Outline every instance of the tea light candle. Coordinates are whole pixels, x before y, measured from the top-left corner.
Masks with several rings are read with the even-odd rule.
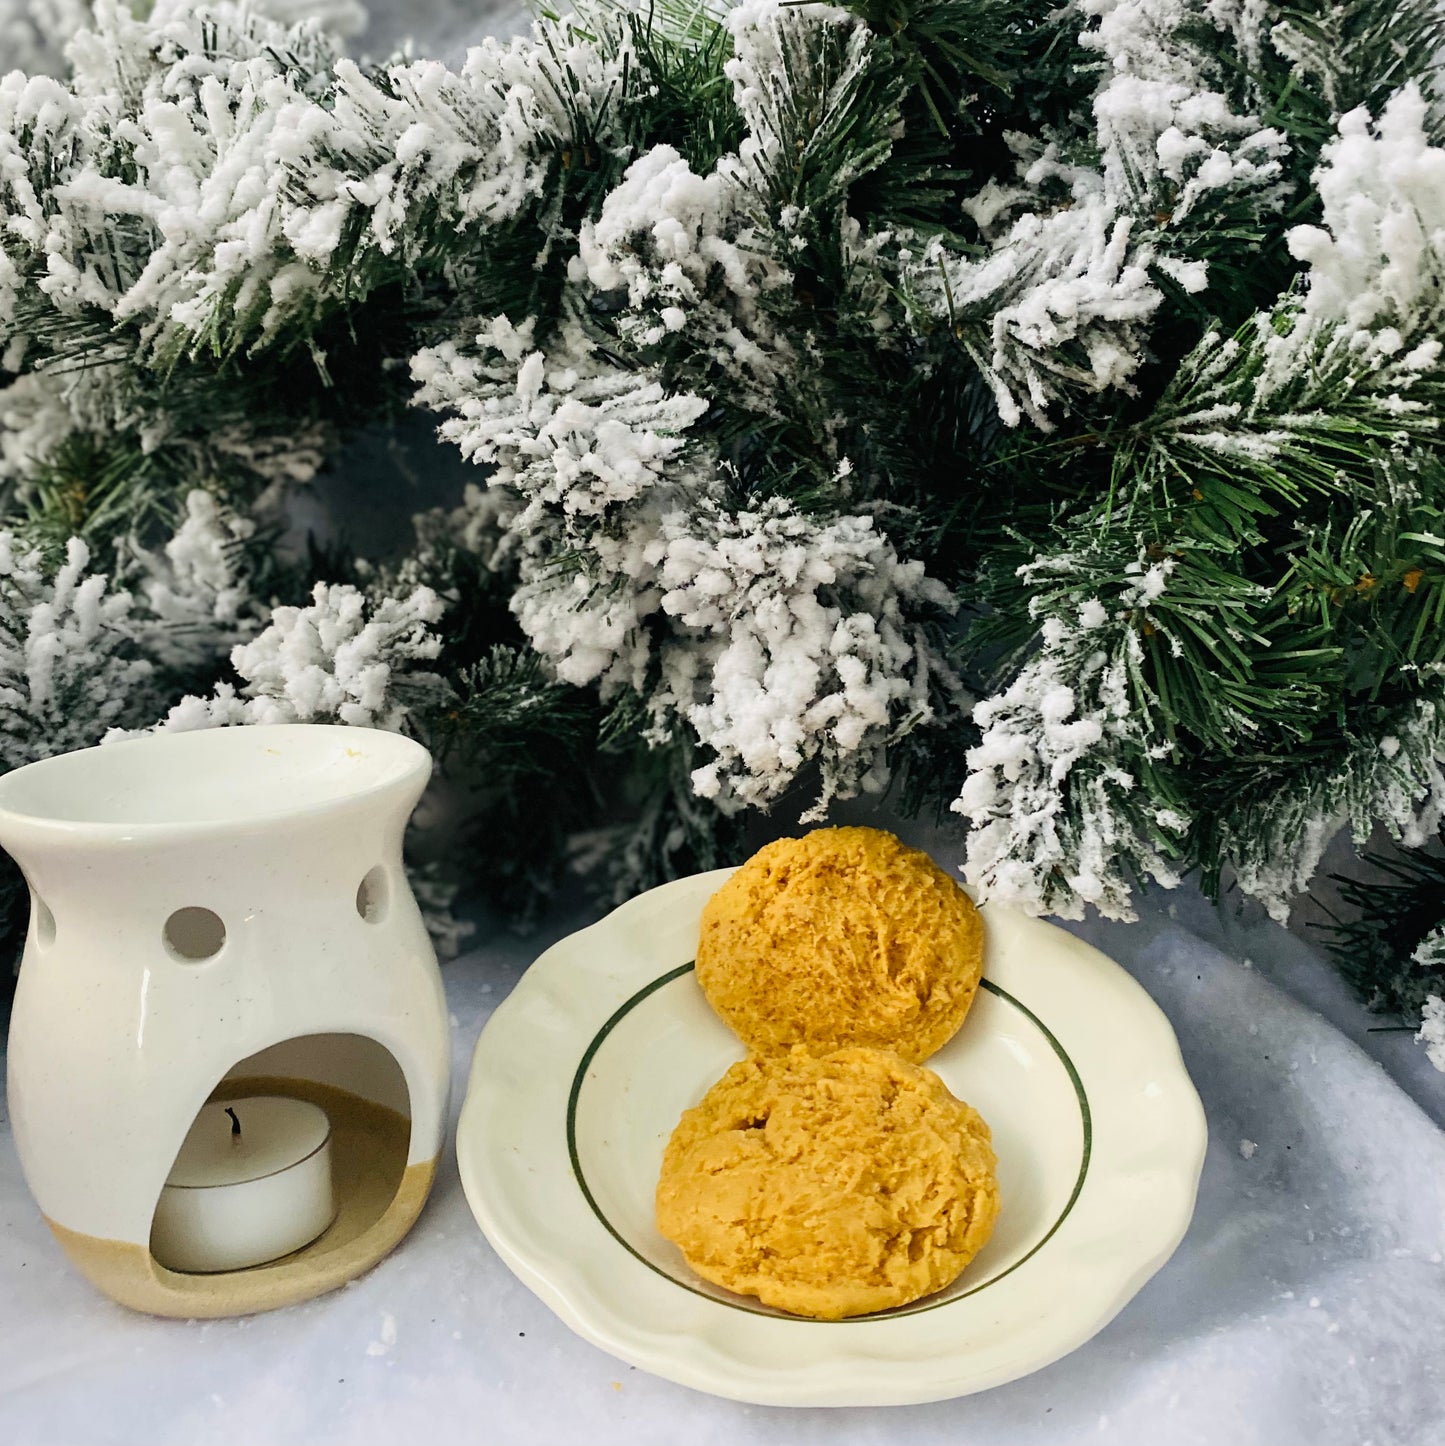
[[[183,1142],[158,1203],[152,1228],[151,1251],[160,1265],[177,1272],[209,1273],[244,1269],[278,1259],[314,1241],[335,1219],[330,1156],[331,1123],[324,1111],[310,1102],[278,1097],[255,1097],[205,1104]]]

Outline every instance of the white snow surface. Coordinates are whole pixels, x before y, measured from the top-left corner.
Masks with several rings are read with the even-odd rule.
[[[347,1289],[308,1304],[253,1319],[192,1323],[152,1320],[111,1305],[69,1269],[24,1190],[3,1116],[0,1125],[0,1438],[33,1446],[251,1446],[257,1442],[485,1441],[490,1446],[586,1441],[592,1446],[817,1446],[1049,1446],[1086,1439],[1135,1446],[1435,1446],[1445,1414],[1445,1136],[1445,1084],[1407,1034],[1366,1034],[1370,1020],[1321,958],[1270,921],[1243,922],[1185,890],[1144,899],[1139,923],[1071,925],[1138,977],[1170,1017],[1207,1111],[1211,1136],[1194,1223],[1175,1257],[1092,1342],[1036,1375],[965,1400],[911,1408],[782,1410],[712,1399],[632,1370],[570,1333],[501,1263],[472,1222],[448,1148],[429,1207],[397,1253]],[[478,1030],[533,956],[592,916],[558,908],[531,940],[500,932],[443,971],[453,1022],[454,1110]],[[940,836],[912,833],[947,865],[960,862]],[[851,821],[880,822],[860,807]]]

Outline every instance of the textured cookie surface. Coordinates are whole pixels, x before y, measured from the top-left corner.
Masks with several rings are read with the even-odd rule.
[[[999,1204],[989,1127],[971,1107],[953,1098],[936,1074],[882,1050],[854,1046],[819,1058],[802,1050],[736,1063],[696,1106],[684,1113],[666,1149],[656,1197],[657,1224],[700,1276],[790,1313],[832,1320],[897,1307],[939,1290],[954,1280],[990,1236]]]
[[[818,1052],[853,1044],[892,1049],[913,1062],[924,1061],[956,1032],[971,1005],[982,972],[984,924],[970,898],[929,856],[876,829],[846,827],[816,830],[801,838],[777,840],[757,852],[705,904],[695,974],[711,1005],[751,1049],[764,1054],[803,1044]]]

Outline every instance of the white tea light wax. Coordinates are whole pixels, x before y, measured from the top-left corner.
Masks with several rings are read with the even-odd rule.
[[[324,1110],[307,1101],[268,1096],[208,1103],[201,1110],[185,1138],[158,1203],[152,1228],[151,1252],[159,1263],[172,1271],[207,1273],[245,1269],[286,1256],[315,1240],[335,1219],[331,1169],[330,1122]]]

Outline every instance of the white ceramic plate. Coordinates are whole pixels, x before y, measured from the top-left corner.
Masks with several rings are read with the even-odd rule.
[[[664,1147],[678,1119],[746,1051],[706,1003],[691,970],[702,906],[731,871],[723,870],[665,884],[546,951],[497,1010],[479,1039],[459,1127],[458,1154],[466,1196],[487,1238],[516,1275],[580,1335],[630,1364],[700,1390],[759,1404],[820,1405],[917,1403],[963,1395],[1022,1376],[1077,1348],[1108,1322],[1175,1250],[1191,1217],[1206,1141],[1204,1115],[1167,1020],[1139,985],[1104,956],[1056,927],[999,907],[985,908],[988,936],[984,984],[961,1031],[927,1064],[990,1122],[997,1156],[1002,1211],[993,1237],[952,1288],[894,1312],[832,1323],[790,1318],[701,1281],[653,1225],[653,1197]]]

